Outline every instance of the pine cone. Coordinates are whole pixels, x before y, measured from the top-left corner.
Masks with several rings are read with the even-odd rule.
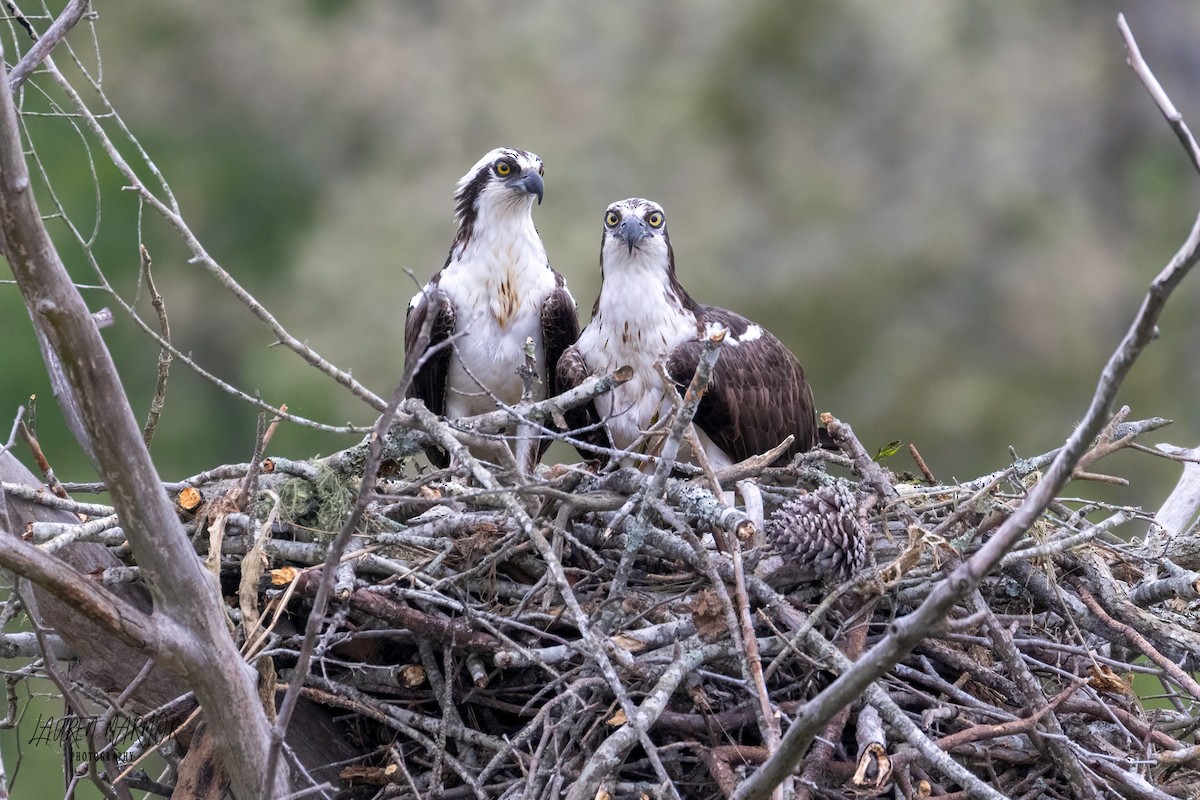
[[[843,582],[866,564],[866,542],[857,519],[858,504],[854,493],[846,483],[839,481],[833,485],[820,487],[814,491],[787,501],[765,521],[765,533],[768,541],[787,563],[786,569],[809,579],[829,579],[837,583]]]

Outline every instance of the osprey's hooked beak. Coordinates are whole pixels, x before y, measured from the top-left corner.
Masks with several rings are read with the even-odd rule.
[[[641,217],[634,215],[629,215],[622,220],[615,230],[615,234],[627,245],[630,255],[639,242],[650,235],[650,231],[646,223]]]
[[[539,206],[543,200],[544,185],[542,177],[535,171],[531,169],[525,171],[521,175],[510,181],[510,187],[536,196]]]

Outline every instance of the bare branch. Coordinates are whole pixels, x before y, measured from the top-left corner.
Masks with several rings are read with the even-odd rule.
[[[662,448],[654,473],[642,492],[631,498],[630,502],[635,503],[646,498],[657,499],[661,494],[676,460],[677,454],[707,388],[727,334],[726,330],[722,328],[706,334],[703,350],[697,368],[685,393],[683,403],[677,408],[671,421],[667,438]],[[609,590],[610,601],[624,593],[630,570],[648,524],[649,515],[654,506],[644,502],[637,518],[629,528],[625,550]]]
[[[142,199],[174,227],[193,255],[192,262],[200,265],[268,327],[281,343],[301,357],[305,361],[346,388],[375,410],[382,411],[386,405],[384,401],[352,377],[350,373],[336,367],[309,346],[288,332],[277,319],[206,251],[173,202],[169,205],[161,200],[146,186],[121,153],[91,110],[74,88],[56,68],[50,58],[45,65],[58,85],[66,94],[90,132],[95,136],[112,162]]]
[[[73,568],[36,547],[14,536],[0,536],[0,565],[25,578],[81,611],[130,646],[143,650],[148,654],[174,659],[164,651],[164,644],[170,641],[170,637],[165,636],[162,625],[108,592],[100,588]]]
[[[54,48],[84,16],[91,0],[71,0],[45,33],[36,39],[35,43],[12,69],[8,77],[10,92],[16,92],[36,67],[46,59]]]
[[[630,751],[654,724],[666,706],[667,702],[683,680],[691,671],[709,659],[722,655],[724,649],[711,645],[706,646],[694,637],[679,646],[679,654],[663,674],[635,712],[616,733],[608,737],[585,764],[568,797],[581,800],[597,796],[597,789],[602,779],[610,775]]]
[[[143,436],[146,446],[150,446],[156,428],[164,406],[167,384],[172,357],[171,351],[165,347],[160,349],[157,363],[158,367],[155,390],[143,429]],[[158,317],[160,333],[164,341],[169,343],[171,339],[170,327],[163,299],[158,292],[153,280],[150,255],[145,246],[141,244],[140,250],[142,275],[146,283],[152,305]]]
[[[15,443],[19,428],[22,426],[25,410],[25,406],[19,406],[12,425],[9,436],[2,447],[0,447],[0,454],[7,452],[12,448]]]
[[[250,674],[245,669],[227,633],[215,589],[202,572],[180,524],[164,494],[109,353],[88,310],[66,272],[46,232],[32,194],[12,98],[7,79],[0,88],[0,229],[5,253],[34,322],[54,356],[47,367],[61,366],[93,457],[110,490],[139,563],[160,607],[163,620],[155,625],[171,626],[172,647],[161,650],[185,668],[212,724],[230,733],[218,744],[236,791],[245,796],[262,794],[266,748],[266,721]]]
[[[1200,150],[1185,121],[1141,55],[1140,50],[1123,14],[1118,14],[1117,25],[1127,50],[1128,62],[1143,84],[1168,123],[1182,144],[1194,168],[1200,173]]]

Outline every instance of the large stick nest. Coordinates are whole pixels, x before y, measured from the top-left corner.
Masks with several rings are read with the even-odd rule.
[[[332,710],[361,758],[340,767],[344,797],[467,797],[725,797],[778,746],[778,735],[840,671],[819,644],[828,639],[853,662],[910,612],[1013,511],[1047,459],[1024,461],[968,484],[945,486],[899,481],[866,458],[849,428],[841,427],[842,452],[809,452],[785,467],[743,466],[736,508],[710,490],[706,477],[670,479],[657,494],[648,475],[631,469],[551,467],[528,479],[492,472],[500,490],[481,490],[464,469],[422,473],[402,466],[414,443],[403,435],[390,442],[389,467],[333,580],[333,602],[303,692],[307,700]],[[992,789],[1011,797],[1186,796],[1198,778],[1192,765],[1200,642],[1194,623],[1195,574],[1174,566],[1161,576],[1162,537],[1127,543],[1111,531],[1151,532],[1139,511],[1063,499],[1052,506],[1013,553],[875,685],[885,695],[847,697],[812,745],[793,781],[800,796],[935,796],[968,790],[917,744],[922,738]],[[290,683],[329,542],[358,492],[365,445],[305,464],[267,458],[258,469],[230,466],[170,487],[201,555],[219,570],[231,617],[266,682]],[[1111,427],[1093,451],[1093,461],[1160,421]],[[549,543],[559,563],[547,564],[514,511],[514,500]],[[114,526],[81,534],[129,558]],[[108,582],[135,579],[137,571],[115,569],[97,577]]]

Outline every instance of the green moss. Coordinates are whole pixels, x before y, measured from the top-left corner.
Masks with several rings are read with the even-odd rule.
[[[318,537],[331,536],[339,530],[350,510],[357,492],[358,480],[340,476],[332,470],[314,464],[320,472],[316,481],[310,481],[299,478],[289,479],[278,488],[281,501],[280,517],[297,527],[312,530]]]

